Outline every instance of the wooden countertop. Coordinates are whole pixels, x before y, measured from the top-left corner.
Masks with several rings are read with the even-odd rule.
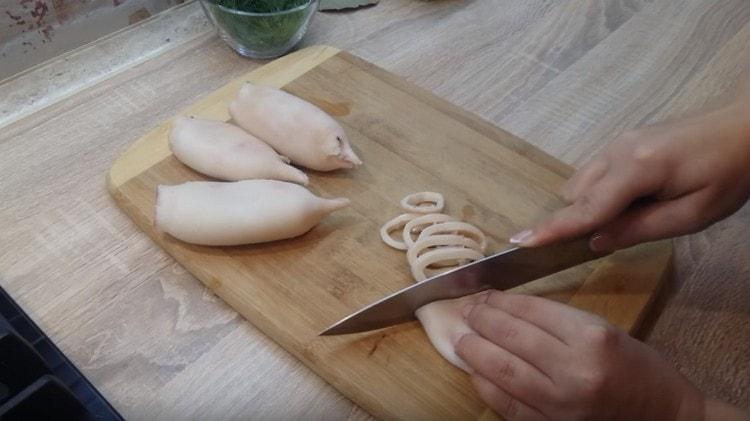
[[[8,290],[126,418],[365,418],[369,417],[228,308],[160,250],[117,209],[105,190],[104,175],[115,158],[146,131],[225,82],[263,63],[239,58],[210,32],[170,29],[173,33],[191,35],[118,66],[100,68],[90,81],[56,96],[47,89],[45,107],[23,115],[0,129],[0,284]],[[626,129],[700,110],[731,94],[744,69],[750,69],[750,5],[746,0],[646,1],[444,1],[391,0],[355,13],[318,14],[303,45],[328,44],[350,51],[480,115],[571,164],[579,165]],[[750,407],[750,266],[750,205],[705,232],[676,240],[675,275],[642,336],[709,395]],[[137,27],[101,41],[53,65],[62,67],[87,55],[105,61],[113,44],[126,47],[130,39],[143,36]],[[15,89],[17,102],[24,88],[18,78],[0,89]],[[199,6],[190,3],[177,12],[199,14]],[[49,68],[35,69],[23,77],[39,74],[58,75]],[[0,109],[8,109],[14,96],[2,95]],[[165,24],[157,18],[143,25]]]

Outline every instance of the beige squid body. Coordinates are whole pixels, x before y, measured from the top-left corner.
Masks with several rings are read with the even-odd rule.
[[[213,246],[226,246],[259,243],[297,237],[309,231],[329,213],[347,206],[350,200],[344,198],[328,199],[318,197],[304,187],[294,183],[272,180],[247,180],[234,182],[189,182],[179,185],[170,186],[160,185],[157,190],[155,224],[157,228],[180,240],[194,244]]]
[[[300,170],[290,165],[287,160],[262,141],[238,127],[224,122],[179,116],[174,119],[169,137],[170,148],[178,160],[196,171],[214,178],[231,181],[251,179],[270,179],[295,182],[306,185],[309,178]]]
[[[293,163],[318,171],[329,171],[342,168],[354,168],[362,163],[353,150],[343,129],[333,118],[316,106],[284,91],[279,89],[245,83],[229,107],[230,114],[236,124],[266,142],[278,152],[290,158]]]
[[[432,302],[417,309],[415,314],[422,325],[431,343],[440,354],[453,365],[465,371],[470,372],[469,366],[456,354],[456,347],[463,334],[476,333],[467,323],[462,315],[463,307],[474,302],[474,295],[459,298]]]

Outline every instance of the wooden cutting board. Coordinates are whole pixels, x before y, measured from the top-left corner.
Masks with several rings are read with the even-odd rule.
[[[274,61],[233,81],[187,108],[181,114],[228,121],[227,106],[245,80],[279,87],[321,106],[342,123],[364,165],[356,170],[327,173],[309,172],[311,190],[324,197],[350,197],[352,205],[327,217],[321,224],[300,238],[259,245],[213,248],[188,245],[156,231],[153,226],[155,186],[206,179],[179,163],[170,153],[166,141],[171,122],[161,124],[135,143],[114,165],[107,176],[108,187],[117,203],[143,231],[228,304],[352,400],[377,417],[409,419],[463,419],[487,416],[486,408],[473,391],[466,375],[443,360],[429,343],[418,323],[414,322],[379,331],[339,337],[317,337],[318,333],[331,323],[369,303],[412,283],[404,254],[382,244],[377,229],[399,212],[398,203],[405,194],[426,190],[444,193],[448,212],[480,227],[490,238],[491,252],[507,248],[507,237],[561,204],[555,193],[572,169],[510,134],[365,61],[330,47],[311,47]],[[657,292],[670,264],[671,244],[659,243],[639,247],[535,282],[516,290],[554,299],[600,315],[629,332],[634,330]]]

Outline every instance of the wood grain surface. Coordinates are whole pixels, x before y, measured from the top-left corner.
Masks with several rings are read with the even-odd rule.
[[[561,204],[555,193],[572,169],[521,140],[359,58],[330,47],[305,48],[236,79],[181,111],[182,115],[229,120],[228,107],[245,81],[284,88],[336,115],[365,165],[357,170],[311,174],[311,188],[327,197],[347,197],[353,202],[350,208],[330,216],[311,232],[292,240],[242,247],[202,247],[186,244],[154,229],[155,194],[157,185],[208,179],[182,165],[167,149],[170,121],[159,126],[140,139],[117,160],[108,174],[108,187],[116,202],[147,234],[210,289],[261,330],[348,397],[379,419],[467,419],[479,417],[486,411],[463,372],[444,361],[431,346],[418,322],[363,334],[321,338],[316,335],[335,320],[413,282],[401,252],[392,250],[380,241],[379,227],[402,210],[397,207],[401,197],[415,191],[441,191],[447,198],[447,211],[477,226],[489,236],[489,253],[508,248],[507,237],[541,213],[547,213]],[[671,243],[661,242],[624,251],[590,264],[517,288],[518,293],[531,293],[565,302],[603,317],[627,331],[635,330],[665,279],[672,256]]]
[[[291,418],[320,419],[360,419],[367,415],[237,315],[157,247],[113,203],[100,176],[128,146],[157,125],[206,94],[264,63],[241,59],[212,34],[205,33],[125,69],[120,68],[56,102],[0,130],[0,282],[128,419]],[[326,44],[346,49],[477,114],[570,164],[579,165],[628,128],[692,113],[731,96],[743,72],[750,68],[750,3],[744,0],[585,0],[573,2],[558,0],[447,0],[439,1],[389,0],[362,11],[317,15],[303,44]],[[641,335],[709,395],[750,408],[750,247],[750,210],[747,206],[732,217],[701,233],[675,240],[675,274],[655,316]],[[95,43],[84,51],[99,61],[111,51]],[[108,46],[128,43],[135,32],[127,31],[110,38]]]

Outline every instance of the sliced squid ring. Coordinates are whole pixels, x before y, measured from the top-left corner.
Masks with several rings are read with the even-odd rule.
[[[416,259],[426,252],[437,248],[454,246],[455,247],[462,247],[472,249],[478,252],[482,252],[480,244],[472,238],[456,234],[441,234],[437,235],[433,235],[417,242],[407,250],[407,260],[410,266],[413,265]],[[439,263],[440,265],[447,266],[455,266],[463,262],[455,259]]]
[[[480,244],[480,251],[485,252],[487,245],[487,239],[483,232],[476,227],[468,223],[459,221],[446,221],[429,226],[423,229],[419,235],[417,241],[423,240],[433,235],[440,234],[458,234],[472,238]]]
[[[403,241],[407,248],[407,249],[412,247],[416,241],[412,234],[419,234],[428,226],[449,221],[456,221],[456,218],[446,214],[436,213],[430,213],[432,214],[418,215],[405,225],[403,231]]]
[[[425,191],[411,194],[403,198],[400,203],[401,206],[406,212],[413,213],[427,214],[441,212],[444,208],[445,203],[444,198],[441,194],[438,193]]]
[[[475,261],[484,258],[483,254],[473,249],[462,247],[442,247],[425,252],[415,260],[413,265],[411,265],[411,272],[417,283],[423,281],[427,278],[425,271],[428,267],[445,260],[454,260],[458,259],[471,261]]]
[[[386,222],[380,229],[380,235],[382,240],[391,247],[400,250],[407,250],[407,246],[404,242],[397,240],[391,236],[391,232],[399,230],[412,220],[420,215],[418,214],[405,213],[407,214],[402,214]]]

